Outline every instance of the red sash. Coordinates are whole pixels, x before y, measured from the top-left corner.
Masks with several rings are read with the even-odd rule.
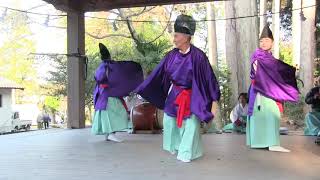
[[[177,124],[178,128],[181,128],[183,123],[183,119],[190,116],[191,114],[191,108],[190,110],[191,102],[191,89],[184,89],[178,86],[174,86],[176,85],[173,86],[181,90],[180,94],[176,97],[175,103],[178,107],[177,116]]]

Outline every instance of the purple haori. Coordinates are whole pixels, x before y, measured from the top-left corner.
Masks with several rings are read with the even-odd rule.
[[[249,107],[248,114],[252,116],[255,99],[258,92],[264,96],[272,99],[278,102],[295,102],[299,101],[299,92],[295,75],[296,71],[296,68],[287,64],[284,62],[273,57],[272,52],[265,51],[259,48],[254,53],[251,58],[251,69],[250,76],[253,82],[250,87],[249,94]],[[257,60],[257,72],[254,71],[253,64]]]
[[[176,98],[183,89],[192,89],[191,98],[191,113],[196,115],[198,119],[204,122],[208,122],[213,119],[213,115],[211,112],[212,102],[220,100],[220,94],[219,85],[207,57],[204,52],[192,45],[189,52],[185,54],[180,53],[178,49],[174,49],[169,52],[151,74],[135,91],[151,103],[161,109],[164,109],[164,112],[170,116],[175,117],[177,116],[177,106],[175,103]]]
[[[121,98],[128,95],[140,84],[143,82],[143,72],[141,67],[138,63],[131,61],[122,61],[104,60],[99,66],[96,70],[95,77],[96,85],[93,96],[94,98],[94,104],[95,110],[106,110],[108,97],[117,97]],[[107,86],[106,88],[101,85]]]

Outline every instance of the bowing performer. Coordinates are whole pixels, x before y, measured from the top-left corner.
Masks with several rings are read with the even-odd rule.
[[[99,66],[96,70],[94,78],[96,82],[96,86],[94,90],[94,105],[95,111],[93,121],[92,129],[92,133],[96,135],[105,135],[107,141],[122,142],[121,138],[116,136],[115,133],[119,131],[124,130],[128,128],[128,110],[125,102],[123,98],[124,96],[128,96],[130,92],[134,90],[143,80],[143,75],[141,66],[137,63],[132,61],[113,61],[108,50],[104,45],[100,43],[99,46],[102,61]]]

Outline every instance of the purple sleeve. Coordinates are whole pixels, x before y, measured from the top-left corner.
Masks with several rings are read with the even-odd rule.
[[[269,98],[282,102],[287,101],[294,102],[298,102],[299,98],[299,93],[295,76],[295,68],[286,64],[281,61],[277,60],[264,59],[263,61],[258,61],[259,68],[258,69],[255,76],[256,82],[255,80],[254,88],[256,92],[260,92],[263,95]]]
[[[167,96],[168,91],[170,87],[170,80],[168,76],[166,74],[165,69],[166,63],[170,57],[169,53],[160,63],[140,86],[136,88],[135,92],[139,94],[145,99],[159,108],[163,110]]]
[[[208,123],[213,117],[211,110],[213,101],[220,101],[220,91],[218,82],[206,55],[201,53],[201,54],[194,58],[193,67],[194,74],[193,78],[192,89],[192,101],[191,108],[192,112],[195,112],[198,117]]]

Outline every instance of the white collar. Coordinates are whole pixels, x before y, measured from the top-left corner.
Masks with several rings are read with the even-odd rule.
[[[244,106],[243,107],[241,103],[239,103],[240,107],[244,109],[245,108],[246,108],[248,104],[247,104]]]
[[[190,52],[190,50],[191,46],[186,50],[187,51],[183,53],[180,49],[179,52],[182,54],[186,54]]]

